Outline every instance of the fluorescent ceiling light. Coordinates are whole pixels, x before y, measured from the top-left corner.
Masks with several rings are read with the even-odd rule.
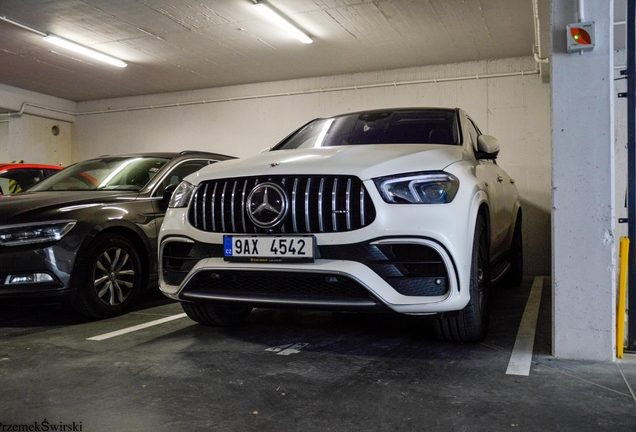
[[[277,12],[268,5],[264,3],[259,2],[253,4],[254,8],[259,11],[270,20],[283,29],[295,37],[299,40],[304,43],[309,44],[313,42],[309,36],[292,24],[284,17]]]
[[[107,55],[71,41],[59,37],[54,35],[48,35],[44,37],[45,41],[81,54],[101,61],[121,68],[126,67],[126,63],[116,58]]]

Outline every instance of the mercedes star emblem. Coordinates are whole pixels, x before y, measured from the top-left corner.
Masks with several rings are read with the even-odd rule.
[[[271,182],[265,182],[255,186],[249,194],[246,203],[246,210],[249,218],[257,227],[264,228],[271,228],[277,225],[286,216],[288,208],[288,203],[287,196],[284,189],[280,186]]]

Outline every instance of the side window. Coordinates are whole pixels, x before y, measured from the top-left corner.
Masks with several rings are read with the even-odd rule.
[[[166,187],[170,185],[177,185],[187,176],[210,164],[214,162],[210,160],[192,160],[190,161],[184,161],[172,169],[164,178],[162,182],[157,189],[154,195],[161,197]]]
[[[42,171],[43,175],[43,179],[44,178],[48,177],[58,172],[57,170],[48,169],[43,169]]]
[[[9,179],[7,173],[3,174],[0,174],[0,194],[7,194],[9,193],[9,189],[10,177]]]
[[[32,185],[41,180],[42,176],[41,170],[37,169],[20,169],[18,170],[12,170],[2,175],[0,181],[0,185],[3,194],[12,194],[22,192]]]

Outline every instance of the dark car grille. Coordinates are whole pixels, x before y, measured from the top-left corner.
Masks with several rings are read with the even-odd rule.
[[[228,272],[222,271],[203,271],[197,274],[188,283],[183,292],[185,293],[192,289],[203,290],[213,292],[239,294],[264,294],[286,296],[352,298],[371,298],[370,293],[356,282],[347,277],[339,275],[321,275],[297,273],[271,272],[246,272],[240,273]]]
[[[164,281],[171,285],[179,285],[196,264],[199,261],[206,258],[223,256],[223,245],[219,244],[209,244],[198,242],[191,242],[169,241],[163,244],[162,258],[162,272]]]
[[[433,248],[418,244],[388,244],[374,245],[367,243],[359,243],[350,245],[320,246],[321,257],[326,259],[349,260],[361,262],[370,268],[398,292],[407,296],[438,296],[446,294],[449,288],[447,268],[440,254]]]
[[[375,209],[368,193],[359,179],[351,176],[274,176],[270,177],[252,177],[206,181],[201,183],[196,191],[191,204],[188,217],[191,225],[203,231],[225,233],[330,233],[356,230],[369,225],[375,218]],[[281,186],[287,195],[288,209],[286,217],[272,228],[260,228],[251,221],[246,209],[246,204],[249,194],[255,186],[265,181]]]

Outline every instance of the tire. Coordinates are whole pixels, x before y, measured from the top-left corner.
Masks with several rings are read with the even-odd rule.
[[[521,285],[523,276],[523,253],[522,230],[522,220],[520,214],[517,219],[509,254],[509,258],[510,266],[502,281],[502,285],[509,287],[517,287]]]
[[[192,320],[207,326],[230,326],[239,324],[245,321],[252,311],[252,307],[234,306],[229,306],[214,304],[195,304],[182,302],[181,304],[184,311]]]
[[[121,315],[127,312],[141,291],[143,278],[141,261],[137,250],[129,240],[119,234],[104,234],[95,238],[89,245],[84,255],[80,258],[76,267],[77,277],[75,278],[76,296],[72,304],[73,308],[80,314],[93,318],[107,318]]]
[[[470,284],[469,288],[470,300],[466,307],[453,316],[446,317],[435,322],[435,336],[439,339],[450,341],[475,342],[482,340],[486,335],[488,324],[488,297],[490,280],[489,257],[489,241],[485,222],[482,216],[478,216],[476,223],[472,254]]]

